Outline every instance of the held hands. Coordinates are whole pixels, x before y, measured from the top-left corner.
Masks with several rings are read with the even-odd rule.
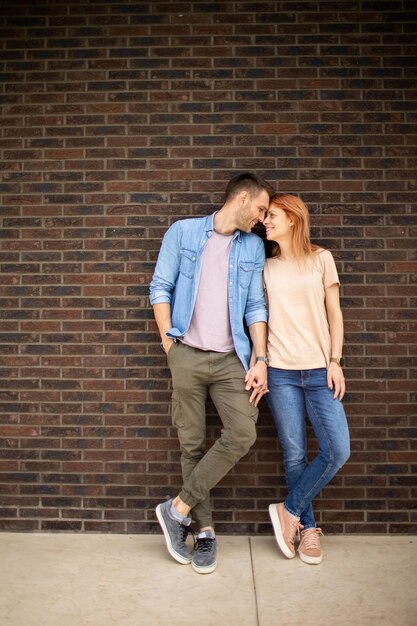
[[[330,363],[327,372],[327,381],[329,390],[334,388],[334,394],[333,399],[337,399],[342,400],[346,390],[346,386],[342,368],[335,363]]]
[[[253,389],[249,399],[249,402],[257,406],[262,396],[268,393],[267,382],[267,367],[265,362],[259,361],[250,368],[245,377],[246,390]]]

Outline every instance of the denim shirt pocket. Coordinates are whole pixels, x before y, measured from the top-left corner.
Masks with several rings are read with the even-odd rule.
[[[242,289],[248,289],[252,278],[255,263],[251,261],[239,261],[239,282]]]
[[[180,251],[181,255],[180,264],[179,270],[181,274],[191,279],[194,277],[195,269],[196,267],[197,253],[191,250],[186,249],[182,247]]]

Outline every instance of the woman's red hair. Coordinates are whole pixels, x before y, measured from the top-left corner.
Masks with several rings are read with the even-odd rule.
[[[298,196],[290,195],[284,195],[276,194],[270,198],[270,207],[274,206],[283,210],[291,220],[293,224],[292,229],[293,236],[292,241],[296,258],[302,259],[310,255],[321,248],[310,242],[310,225],[309,214],[307,206]],[[275,242],[272,251],[272,256],[280,256],[280,249],[279,244]]]

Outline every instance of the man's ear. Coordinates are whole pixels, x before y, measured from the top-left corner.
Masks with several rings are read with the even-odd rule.
[[[238,200],[239,208],[243,208],[246,204],[248,200],[249,196],[248,192],[244,190],[238,194]]]

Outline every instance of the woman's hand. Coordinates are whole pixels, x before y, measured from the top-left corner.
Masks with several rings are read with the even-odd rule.
[[[346,386],[342,368],[336,363],[331,362],[328,368],[327,373],[327,381],[329,389],[334,389],[334,394],[333,399],[337,399],[342,400],[346,390]]]

